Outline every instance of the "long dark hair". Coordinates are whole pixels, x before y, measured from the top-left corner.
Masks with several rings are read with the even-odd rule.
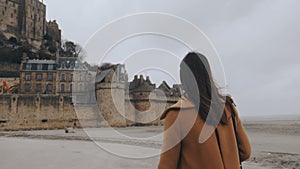
[[[206,123],[210,125],[217,126],[221,119],[221,124],[227,124],[227,120],[226,113],[224,113],[224,106],[223,97],[220,93],[213,79],[209,63],[206,57],[200,53],[194,52],[190,52],[184,58],[180,65],[180,77],[183,88],[186,93],[188,98],[193,102],[198,110],[199,115]]]

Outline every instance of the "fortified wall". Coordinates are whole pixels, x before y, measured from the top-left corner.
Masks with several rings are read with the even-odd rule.
[[[162,114],[166,107],[176,103],[181,95],[180,86],[175,84],[173,88],[169,87],[165,81],[158,87],[150,81],[149,77],[144,78],[141,74],[139,78],[136,74],[132,82],[128,82],[128,77],[124,65],[116,64],[118,65],[104,65],[101,70],[98,71],[96,78],[96,97],[99,109],[108,125],[115,126],[130,126],[134,125],[138,126],[145,125],[161,125],[160,115]]]
[[[77,106],[81,108],[79,109],[77,108],[75,113],[74,106],[70,97],[59,95],[41,95],[37,94],[29,95],[15,95],[17,94],[10,95],[6,94],[4,95],[0,95],[0,130],[19,130],[42,129],[56,129],[68,127],[79,126],[81,125],[78,122],[79,119],[84,122],[87,126],[96,127],[98,125],[95,117],[93,107],[85,105]]]
[[[165,108],[177,102],[180,95],[180,87],[175,85],[172,89],[165,81],[158,87],[150,81],[149,77],[135,76],[132,82],[128,82],[127,74],[123,65],[111,65],[98,72],[95,81],[95,88],[87,90],[87,92],[73,95],[59,94],[0,94],[0,130],[59,129],[69,127],[99,127],[112,126],[119,127],[149,125],[162,125],[162,121],[159,118]]]

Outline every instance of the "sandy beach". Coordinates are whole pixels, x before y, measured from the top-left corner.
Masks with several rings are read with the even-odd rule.
[[[96,168],[105,169],[113,169],[117,168],[132,169],[152,169],[156,168],[158,162],[161,143],[161,137],[154,137],[161,133],[162,127],[141,127],[119,128],[116,130],[126,137],[112,134],[110,128],[91,129],[87,129],[87,133],[93,138],[94,142],[87,135],[82,129],[75,129],[74,133],[67,133],[63,130],[57,130],[0,132],[0,148],[1,152],[0,157],[1,169],[20,169],[24,168],[37,169],[53,169],[57,168],[70,169],[78,169],[85,168],[92,169]],[[245,121],[244,124],[250,139],[252,147],[252,157],[248,161],[243,163],[244,169],[300,169],[300,121],[290,121]],[[119,155],[128,157],[119,157],[113,153],[118,153]],[[150,140],[145,140],[139,138],[150,138]],[[131,158],[133,157],[145,157],[143,158]]]

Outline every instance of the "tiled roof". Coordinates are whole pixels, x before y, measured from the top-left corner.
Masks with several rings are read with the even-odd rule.
[[[96,81],[95,82],[97,83],[102,82],[105,78],[113,69],[111,67],[110,69],[104,70],[98,73],[97,73],[96,77]]]
[[[24,63],[23,62],[22,70],[25,71],[55,71],[56,69],[56,62],[52,60],[29,60]]]

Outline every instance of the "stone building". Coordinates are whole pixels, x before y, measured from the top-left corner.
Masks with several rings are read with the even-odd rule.
[[[19,17],[21,15],[19,9],[20,11],[21,6],[19,5],[21,5],[18,0],[0,0],[0,31],[3,32],[4,32],[4,36],[8,39],[11,37],[17,37],[15,36],[21,33],[21,31],[19,24],[20,24]]]
[[[125,104],[125,90],[127,83],[128,76],[125,70],[125,66],[119,64],[115,65],[105,64],[99,70],[96,76],[95,82],[96,82],[95,86],[96,90],[96,97],[99,109],[100,112],[107,123],[107,125],[116,126],[126,126],[127,122],[125,116],[125,115],[120,114],[125,112],[125,107],[121,107]]]
[[[100,112],[107,123],[112,126],[120,126],[143,125],[158,125],[162,123],[159,118],[163,110],[167,107],[177,102],[181,94],[180,86],[175,84],[173,88],[171,88],[164,82],[157,88],[155,84],[152,83],[149,77],[144,78],[141,74],[139,78],[136,74],[132,82],[128,82],[128,77],[124,65],[116,64],[118,65],[108,65],[103,66],[97,74],[96,79],[96,97]]]
[[[56,89],[57,89],[56,93],[62,95],[72,97],[74,103],[90,103],[93,98],[92,97],[92,93],[96,92],[95,91],[91,91],[91,89],[95,88],[91,86],[95,84],[93,82],[92,77],[96,72],[89,71],[89,70],[86,65],[76,58],[72,57],[61,57],[58,59],[57,74],[57,82]]]
[[[91,76],[88,71],[87,67],[80,61],[73,57],[60,57],[59,60],[57,68],[57,93],[59,93],[66,94],[66,93],[70,94],[73,92],[84,92],[87,88],[87,84],[86,82],[90,80]]]
[[[23,94],[47,93],[67,95],[70,96],[75,93],[84,93],[89,87],[91,79],[91,74],[85,65],[80,61],[73,57],[59,57],[57,61],[51,60],[29,60],[25,61],[21,64],[20,77],[20,93]]]
[[[179,84],[174,84],[172,88],[166,83],[168,82],[163,81],[159,87],[157,88],[162,91],[163,91],[164,94],[168,97],[174,97],[176,98],[181,96],[181,93],[183,93],[182,88],[183,87]]]
[[[177,102],[179,97],[181,96],[181,91],[179,87],[175,85],[172,89],[164,80],[160,86],[156,88],[156,84],[153,84],[148,75],[145,80],[141,74],[139,78],[136,74],[132,82],[129,82],[129,92],[128,94],[130,99],[128,103],[132,105],[135,111],[131,113],[133,113],[135,117],[136,125],[156,125],[162,123],[159,118],[166,107],[167,107]],[[132,111],[129,108],[128,112]]]
[[[60,43],[61,41],[61,31],[57,22],[56,21],[56,20],[51,21],[51,19],[48,23],[47,21],[47,25],[46,27],[47,31],[46,31],[48,36],[50,36],[51,37],[53,41],[58,42]]]
[[[7,40],[14,36],[17,40],[26,41],[33,46],[38,49],[39,49],[43,42],[42,40],[49,30],[49,35],[51,35],[55,40],[60,41],[61,39],[61,32],[56,21],[51,21],[47,24],[46,17],[46,5],[39,0],[0,0],[0,32]]]
[[[38,94],[36,93],[52,94],[56,93],[57,70],[57,65],[55,61],[51,60],[30,60],[26,61],[21,64],[20,75],[20,93],[25,94]]]
[[[22,23],[19,25],[21,29],[21,36],[25,36],[24,38],[28,39],[31,41],[41,41],[46,32],[46,6],[41,1],[37,0],[19,0],[20,4],[21,4],[20,7],[24,9],[19,9],[20,13],[20,19]]]

